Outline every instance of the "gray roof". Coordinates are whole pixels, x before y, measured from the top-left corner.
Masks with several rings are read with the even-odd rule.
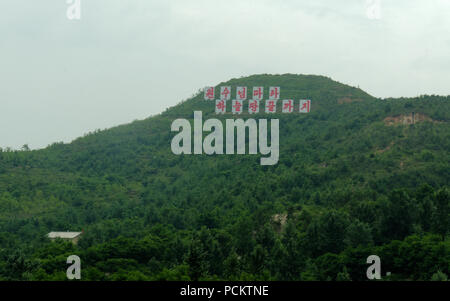
[[[72,239],[78,237],[83,232],[51,232],[46,235],[50,238],[55,238]]]

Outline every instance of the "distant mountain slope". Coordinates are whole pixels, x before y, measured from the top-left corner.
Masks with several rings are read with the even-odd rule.
[[[272,215],[286,213],[288,222],[295,224],[295,235],[313,235],[314,221],[321,222],[321,217],[340,212],[336,220],[345,224],[345,234],[354,224],[363,223],[363,229],[371,235],[370,244],[380,246],[421,231],[437,233],[421,214],[436,212],[436,200],[427,212],[418,196],[424,188],[428,197],[448,186],[450,178],[450,111],[449,96],[423,96],[416,98],[378,99],[357,88],[347,86],[322,76],[285,74],[281,75],[254,75],[217,84],[232,86],[233,95],[236,86],[264,86],[267,92],[269,86],[281,86],[282,99],[312,99],[312,108],[309,114],[250,114],[217,116],[214,112],[214,102],[204,101],[202,92],[154,117],[86,135],[68,144],[55,144],[41,151],[0,152],[0,238],[3,248],[23,248],[28,255],[47,244],[42,238],[47,231],[87,230],[80,243],[81,252],[96,252],[101,243],[110,243],[119,235],[139,240],[150,234],[159,239],[168,239],[169,243],[160,245],[162,252],[178,239],[182,241],[180,254],[174,257],[155,257],[161,268],[178,269],[194,251],[188,247],[202,227],[222,233],[222,239],[210,233],[216,242],[227,250],[222,259],[232,260],[233,252],[247,260],[245,264],[251,266],[251,252],[271,252],[271,248],[256,242],[247,246],[244,241],[258,239],[238,236],[258,231],[273,223]],[[203,118],[278,118],[280,122],[280,160],[275,166],[260,166],[259,155],[174,155],[169,146],[174,133],[170,131],[171,122],[178,118],[192,119],[195,110],[203,111]],[[404,189],[411,211],[411,222],[404,228],[387,219],[386,212],[396,212],[391,203],[395,189]],[[309,245],[307,255],[313,259],[327,252],[338,253],[351,244],[347,235],[336,236],[336,244]],[[267,268],[275,279],[292,279],[285,273]],[[421,117],[412,124],[398,121],[414,114]],[[261,276],[263,272],[244,267],[239,271]],[[205,275],[227,276],[211,268]],[[282,241],[284,228],[276,228]],[[129,254],[122,258],[133,258],[140,264],[145,264]],[[98,259],[92,259],[92,268]],[[127,266],[126,271],[135,269]],[[155,230],[158,226],[167,228]],[[231,249],[222,245],[229,244]]]

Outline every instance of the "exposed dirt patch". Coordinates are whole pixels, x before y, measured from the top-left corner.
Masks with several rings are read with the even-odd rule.
[[[377,150],[376,151],[377,154],[386,152],[387,151],[391,149],[391,148],[394,144],[393,140],[387,147],[383,149]]]
[[[339,98],[337,101],[338,104],[350,103],[354,102],[358,102],[362,101],[362,99],[356,98],[346,97],[342,97],[344,98]]]
[[[384,120],[385,125],[389,126],[398,125],[409,125],[421,122],[425,122],[425,121],[438,123],[439,121],[434,120],[426,115],[421,113],[417,113],[411,112],[413,113],[386,117]]]
[[[281,214],[276,214],[272,217],[272,221],[275,229],[278,233],[281,233],[284,228],[285,224],[286,225],[288,213],[283,213]]]

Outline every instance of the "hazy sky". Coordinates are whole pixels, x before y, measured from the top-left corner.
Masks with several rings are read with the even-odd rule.
[[[26,142],[33,150],[58,141],[68,142],[87,132],[129,122],[156,114],[190,96],[200,88],[236,77],[262,73],[295,73],[325,75],[344,83],[360,87],[374,96],[381,97],[416,96],[420,94],[450,94],[450,0],[381,0],[381,17],[373,20],[373,13],[368,13],[366,0],[327,1],[273,0],[81,0],[81,20],[69,20],[65,14],[69,4],[64,0],[0,0],[0,147],[20,148]]]

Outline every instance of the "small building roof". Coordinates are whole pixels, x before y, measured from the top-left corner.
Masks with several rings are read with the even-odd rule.
[[[48,237],[51,238],[56,238],[71,239],[75,238],[82,234],[82,232],[50,232],[49,234],[48,232]]]

